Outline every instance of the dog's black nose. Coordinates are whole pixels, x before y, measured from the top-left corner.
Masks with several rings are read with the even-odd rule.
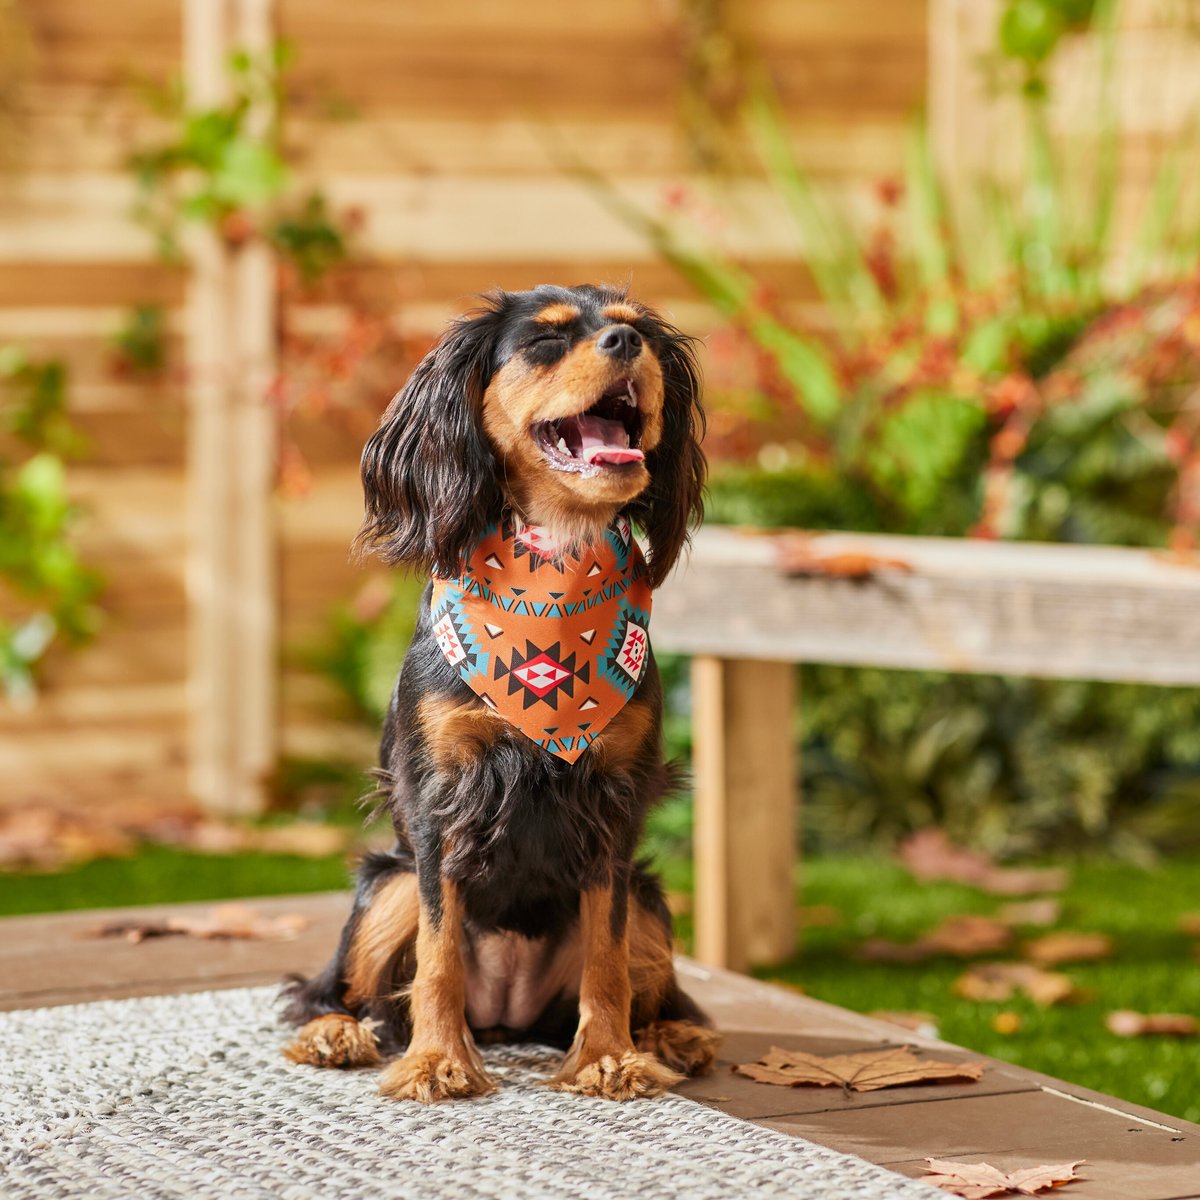
[[[599,352],[616,357],[624,361],[630,361],[640,353],[643,342],[639,333],[628,324],[612,325],[601,334],[596,344]]]

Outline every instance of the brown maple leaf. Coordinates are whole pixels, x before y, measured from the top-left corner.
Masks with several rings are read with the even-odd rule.
[[[926,1157],[928,1174],[921,1180],[970,1200],[985,1200],[989,1197],[1008,1195],[1035,1195],[1041,1191],[1057,1187],[1077,1179],[1076,1170],[1086,1160],[1079,1160],[1068,1163],[1021,1168],[1007,1173],[987,1163],[963,1163]]]
[[[1109,1013],[1105,1019],[1106,1029],[1119,1036],[1130,1037],[1149,1035],[1189,1037],[1200,1034],[1200,1021],[1192,1015],[1167,1013],[1145,1014],[1130,1010],[1118,1010]]]
[[[1056,931],[1028,942],[1023,947],[1023,955],[1041,966],[1052,966],[1072,962],[1090,961],[1110,957],[1113,950],[1112,939],[1105,934],[1068,931]]]
[[[786,1086],[840,1086],[848,1090],[861,1092],[923,1083],[977,1081],[985,1069],[982,1063],[956,1063],[920,1058],[906,1045],[847,1054],[824,1056],[773,1047],[756,1062],[735,1065],[734,1071],[758,1082]]]

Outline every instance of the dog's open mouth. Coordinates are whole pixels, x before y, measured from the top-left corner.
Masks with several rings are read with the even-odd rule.
[[[625,379],[612,386],[585,411],[566,417],[535,423],[532,433],[551,465],[557,469],[594,474],[605,468],[621,467],[644,461],[645,456],[639,445],[644,425],[633,380]]]

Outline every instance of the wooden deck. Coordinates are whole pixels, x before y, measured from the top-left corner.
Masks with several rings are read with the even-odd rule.
[[[983,1057],[746,977],[680,960],[679,968],[688,988],[726,1034],[720,1066],[713,1075],[681,1085],[680,1092],[730,1114],[860,1156],[906,1175],[921,1175],[925,1155],[1011,1166],[1087,1159],[1081,1179],[1062,1194],[1075,1200],[1200,1200],[1200,1127],[991,1059],[980,1083],[899,1088],[861,1095],[828,1089],[785,1089],[758,1084],[731,1074],[730,1064],[756,1056],[772,1044],[830,1054],[903,1042],[937,1050],[940,1057],[978,1061]],[[120,939],[90,939],[87,933],[112,920],[157,918],[206,905],[99,911],[0,920],[0,1010],[271,983],[288,970],[309,971],[323,964],[347,912],[348,896],[335,893],[249,902],[265,914],[301,913],[312,923],[292,942],[210,941],[170,937],[132,944]]]

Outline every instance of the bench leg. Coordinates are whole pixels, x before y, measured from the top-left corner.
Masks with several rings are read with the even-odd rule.
[[[790,663],[697,657],[692,662],[693,724],[695,788],[695,949],[700,962],[736,970],[785,960],[795,951],[795,937],[796,749],[792,731],[797,669]]]

